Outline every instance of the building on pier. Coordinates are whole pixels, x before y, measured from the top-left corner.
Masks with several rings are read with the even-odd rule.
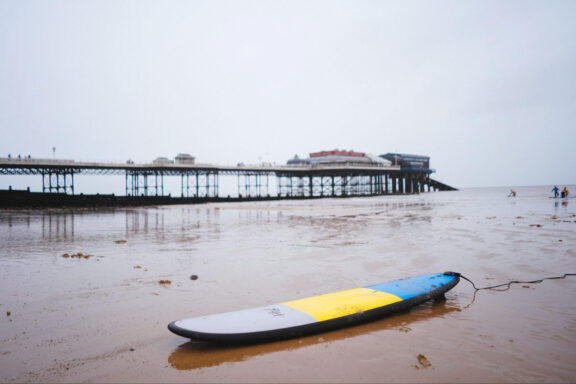
[[[287,161],[287,165],[298,166],[309,166],[313,167],[324,166],[365,166],[386,167],[392,164],[390,160],[373,155],[361,152],[334,149],[334,150],[315,152],[309,154],[309,158],[305,159],[300,159],[296,154],[294,158]]]
[[[175,157],[174,162],[176,164],[195,164],[195,157],[187,153],[180,153]]]
[[[295,155],[294,158],[290,159],[287,161],[287,165],[292,166],[308,166],[311,164],[310,163],[309,159],[302,159],[297,155]]]
[[[180,153],[175,156],[174,160],[171,160],[166,157],[158,157],[154,160],[151,162],[154,164],[178,164],[187,165],[185,164],[191,165],[195,164],[195,157],[194,157],[187,153]]]
[[[174,162],[166,157],[160,156],[162,157],[157,157],[156,159],[152,161],[152,164],[171,164]]]
[[[382,155],[379,157],[390,161],[392,165],[398,165],[404,170],[419,170],[426,171],[430,170],[430,157],[426,156],[405,154],[395,153],[389,153]]]

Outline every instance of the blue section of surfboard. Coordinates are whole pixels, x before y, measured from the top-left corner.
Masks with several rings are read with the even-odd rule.
[[[320,332],[376,319],[423,303],[427,301],[441,297],[458,283],[460,274],[455,272],[445,272],[408,278],[300,299],[289,301],[267,306],[237,311],[177,320],[168,325],[169,330],[181,336],[198,340],[230,342],[235,341],[255,341],[296,337],[312,333]]]

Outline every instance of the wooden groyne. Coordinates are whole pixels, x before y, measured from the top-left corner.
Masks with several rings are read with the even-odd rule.
[[[198,204],[212,202],[228,202],[270,200],[277,200],[281,198],[275,197],[246,198],[230,197],[223,198],[207,197],[192,197],[188,198],[184,197],[158,196],[119,196],[112,194],[81,194],[73,195],[61,193],[54,193],[32,192],[25,190],[0,190],[0,208],[51,208],[74,207],[88,208],[107,207],[127,207],[168,205],[187,204]]]

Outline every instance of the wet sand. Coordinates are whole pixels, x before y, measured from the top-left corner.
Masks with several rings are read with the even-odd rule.
[[[507,198],[508,189],[478,189],[407,196],[217,204],[130,209],[82,210],[0,211],[0,382],[573,382],[576,375],[576,324],[575,277],[532,284],[516,284],[504,292],[481,291],[474,295],[470,284],[462,280],[443,301],[431,303],[371,323],[296,339],[249,345],[220,345],[190,341],[169,332],[166,327],[171,320],[263,305],[422,274],[453,270],[463,273],[479,286],[576,273],[576,202],[547,199],[549,187],[517,188],[517,198]]]

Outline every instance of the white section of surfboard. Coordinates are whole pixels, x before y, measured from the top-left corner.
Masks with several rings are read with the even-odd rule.
[[[173,322],[177,327],[194,332],[218,334],[250,333],[281,329],[309,324],[317,322],[315,318],[301,311],[289,307],[282,304],[273,305],[243,310],[199,317],[180,320]]]

